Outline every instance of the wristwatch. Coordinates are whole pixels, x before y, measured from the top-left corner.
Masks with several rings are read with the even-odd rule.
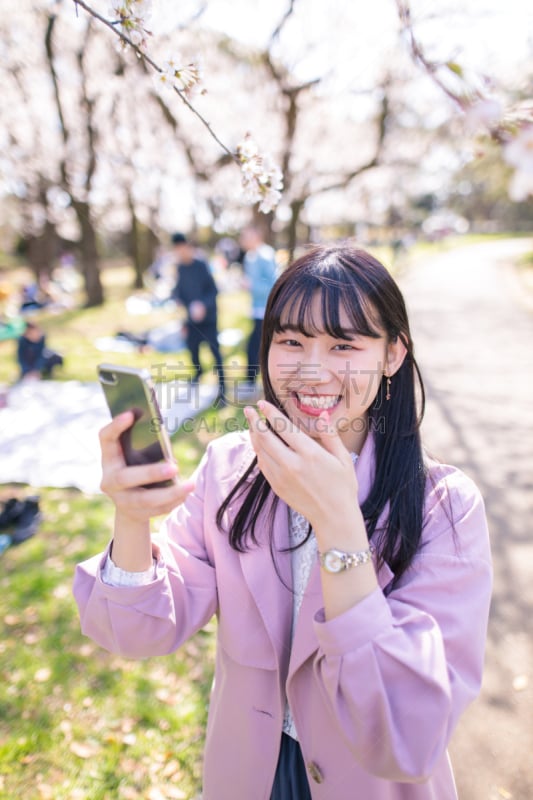
[[[371,560],[374,549],[371,544],[368,549],[363,550],[352,553],[333,548],[319,554],[319,562],[326,572],[333,574],[367,563]]]

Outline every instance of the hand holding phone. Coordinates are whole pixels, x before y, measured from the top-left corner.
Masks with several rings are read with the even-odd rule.
[[[183,502],[194,488],[194,481],[178,481],[178,472],[150,376],[148,371],[106,364],[97,369],[113,420],[100,431],[103,473],[101,487],[115,505],[115,517],[111,555],[114,563],[126,571],[143,572],[152,564],[155,553],[150,530],[150,519],[167,514]]]

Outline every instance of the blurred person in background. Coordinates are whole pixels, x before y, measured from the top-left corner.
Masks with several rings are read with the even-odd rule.
[[[217,299],[218,289],[206,261],[197,257],[193,246],[183,233],[176,232],[172,236],[173,249],[177,267],[177,281],[172,293],[172,298],[185,307],[187,313],[185,334],[187,347],[189,351],[194,370],[193,380],[198,382],[203,372],[200,360],[200,346],[204,341],[209,347],[214,357],[218,380],[217,406],[225,403],[225,386],[223,365],[218,340]]]
[[[63,357],[46,346],[46,338],[44,332],[36,322],[28,321],[25,330],[19,338],[17,346],[17,359],[20,370],[20,379],[29,378],[51,378],[54,367],[63,365]]]
[[[265,308],[270,291],[276,279],[277,271],[277,266],[274,249],[264,241],[263,233],[259,227],[251,225],[245,228],[242,232],[240,240],[241,246],[245,252],[243,260],[243,265],[245,277],[245,284],[251,295],[251,314],[253,325],[247,344],[247,363],[246,388],[253,390],[259,370],[259,352]]]

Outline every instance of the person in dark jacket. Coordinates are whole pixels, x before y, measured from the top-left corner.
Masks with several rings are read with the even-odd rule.
[[[20,378],[30,377],[41,378],[47,378],[51,376],[53,367],[63,365],[63,358],[60,354],[49,349],[46,345],[45,335],[41,328],[33,321],[28,321],[25,330],[18,340],[17,351],[17,358],[20,369]]]
[[[218,378],[218,390],[217,404],[225,403],[225,386],[223,365],[218,340],[217,303],[217,287],[208,265],[204,260],[197,257],[193,246],[182,233],[176,233],[171,237],[177,265],[177,281],[171,296],[186,308],[187,313],[186,326],[186,343],[195,370],[193,380],[198,381],[203,373],[200,361],[200,346],[202,342],[207,343],[213,355]]]

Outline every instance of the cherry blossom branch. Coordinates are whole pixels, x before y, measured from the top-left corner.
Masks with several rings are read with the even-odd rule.
[[[107,27],[126,45],[132,48],[136,54],[151,66],[158,73],[163,74],[164,70],[137,44],[117,27],[117,24],[106,19],[82,0],[73,0],[74,4],[81,7],[89,14]],[[199,120],[219,146],[235,161],[239,163],[236,155],[224,144],[213,130],[210,124],[194,106],[190,102],[187,98],[184,91],[176,86],[172,86],[173,90],[177,93],[182,101],[188,108]]]
[[[251,136],[247,134],[234,152],[222,142],[209,123],[190,101],[186,94],[200,82],[200,70],[198,65],[191,63],[182,68],[176,59],[169,58],[161,68],[146,52],[147,41],[146,37],[151,34],[145,27],[144,17],[151,13],[151,0],[114,0],[113,9],[119,18],[115,21],[108,20],[83,0],[73,0],[77,12],[79,7],[112,31],[119,39],[123,47],[131,47],[136,54],[157,73],[158,84],[174,90],[181,100],[206,129],[209,134],[228,157],[240,167],[242,176],[242,184],[246,202],[252,204],[259,203],[259,210],[267,213],[275,208],[280,199],[283,182],[281,172],[268,156],[261,155]]]
[[[457,77],[462,78],[460,66],[452,62],[435,62],[428,59],[414,33],[410,6],[408,0],[396,0],[397,9],[403,33],[407,40],[413,61],[419,64],[432,80],[446,95],[450,99],[464,111],[472,102],[471,96],[459,94],[450,89],[440,75],[440,70],[444,67]]]
[[[413,61],[421,66],[432,80],[459,108],[465,115],[466,128],[472,133],[481,127],[485,129],[492,140],[502,147],[503,158],[515,171],[509,186],[509,194],[512,200],[519,201],[524,200],[533,195],[533,101],[529,100],[505,110],[497,99],[485,96],[482,92],[470,86],[465,79],[460,65],[450,61],[440,63],[429,60],[426,56],[414,33],[409,0],[395,0],[403,34],[407,39]],[[466,91],[461,93],[452,90],[442,78],[440,72],[443,67],[460,79]]]

